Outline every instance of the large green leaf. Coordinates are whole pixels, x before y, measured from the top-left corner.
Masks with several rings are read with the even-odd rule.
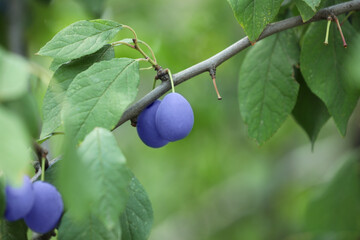
[[[81,155],[77,152],[72,140],[67,137],[66,138],[65,152],[61,161],[56,166],[52,166],[47,172],[46,177],[51,176],[47,181],[54,181],[54,176],[56,185],[58,186],[64,201],[67,210],[75,220],[81,220],[88,217],[89,213],[93,207],[94,198],[96,198],[96,189],[92,189],[97,180],[93,177],[92,172],[85,163]]]
[[[326,105],[336,124],[342,135],[345,135],[348,121],[357,102],[358,96],[346,83],[343,76],[347,75],[345,63],[346,57],[349,50],[343,47],[341,37],[334,23],[330,29],[329,42],[328,46],[323,44],[326,26],[326,21],[315,23],[310,26],[303,39],[303,43],[301,52],[300,63],[301,71],[307,84],[313,93],[319,97]],[[347,22],[341,26],[350,46],[352,46],[352,40],[356,34],[353,29]]]
[[[153,212],[152,208],[151,203],[145,190],[141,184],[135,176],[133,176],[130,183],[129,188],[129,199],[127,203],[126,208],[122,215],[120,219],[122,232],[121,240],[147,240],[149,236],[151,229],[153,221]]]
[[[260,35],[268,23],[272,21],[277,14],[280,8],[280,6],[283,1],[284,0],[228,0],[236,18],[244,30],[248,37],[250,41],[255,42]]]
[[[14,54],[8,53],[1,48],[0,49],[0,101],[8,100],[12,100],[17,98],[26,92],[28,85],[28,81],[30,73],[30,68],[27,62],[21,57]]]
[[[359,170],[359,154],[358,152],[348,158],[348,159],[332,180],[323,188],[321,194],[317,194],[309,204],[306,213],[306,225],[308,229],[321,232],[346,231],[356,231],[360,230],[359,220],[360,222],[360,178],[358,168]]]
[[[129,172],[125,164],[125,158],[120,150],[114,137],[110,131],[102,128],[95,128],[85,139],[79,149],[79,155],[86,166],[88,170],[89,178],[93,178],[91,189],[95,194],[93,201],[93,209],[92,213],[103,221],[108,230],[114,228],[119,222],[119,217],[125,208],[126,203],[128,199],[128,187],[130,180]]]
[[[43,125],[41,134],[41,138],[51,133],[56,129],[62,124],[61,117],[61,112],[66,92],[70,84],[75,77],[81,72],[87,69],[96,62],[99,62],[103,60],[109,60],[114,58],[114,48],[110,45],[106,45],[96,52],[90,55],[74,60],[69,63],[63,65],[56,70],[53,77],[50,82],[46,93],[44,97],[43,104]]]
[[[322,126],[326,123],[330,116],[325,105],[317,96],[312,93],[306,84],[299,70],[295,70],[295,77],[298,82],[300,86],[299,92],[296,104],[292,112],[295,119],[298,123],[305,131],[308,135],[313,146]]]
[[[21,121],[17,116],[10,112],[0,107],[0,150],[1,155],[0,160],[0,169],[8,179],[16,184],[20,183],[27,168],[30,163],[30,153],[29,149],[30,143],[30,138],[27,131],[25,127]]]
[[[13,222],[6,221],[5,219],[0,219],[0,239],[3,240],[27,240],[27,227],[24,221],[22,220],[20,220]]]
[[[18,115],[23,121],[28,131],[33,138],[36,139],[39,137],[40,129],[40,115],[39,111],[35,97],[32,93],[28,92],[26,92],[26,93],[17,99],[16,100],[4,103],[4,106],[12,112]]]
[[[87,218],[81,221],[76,221],[68,214],[70,213],[65,213],[63,217],[59,228],[58,235],[58,240],[121,240],[121,231],[120,224],[116,225],[113,229],[110,230],[106,228],[104,224],[97,216],[91,215]]]
[[[63,116],[65,127],[65,131],[76,140],[80,141],[90,132],[96,127],[102,127],[108,129],[113,129],[126,108],[136,97],[139,80],[139,62],[133,59],[123,58],[116,58],[111,60],[99,62],[94,64],[86,70],[76,76],[70,85],[66,94],[67,100],[63,110]]]
[[[283,123],[295,105],[299,86],[292,76],[293,72],[293,65],[297,63],[299,51],[297,40],[293,33],[289,31],[274,35],[259,42],[249,51],[240,70],[239,91],[240,112],[244,120],[248,125],[248,131],[250,136],[255,139],[261,144],[271,137]]]
[[[76,22],[63,29],[58,33],[43,47],[42,47],[38,53],[39,55],[48,56],[61,59],[64,61],[78,58],[95,52],[101,48],[111,40],[122,28],[122,24],[117,23],[109,20],[98,19],[96,20],[85,20]]]

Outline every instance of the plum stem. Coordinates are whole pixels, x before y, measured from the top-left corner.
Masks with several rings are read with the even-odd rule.
[[[44,181],[45,179],[45,159],[46,158],[42,157],[42,161],[41,172],[41,181]]]
[[[216,83],[216,69],[214,68],[210,68],[209,72],[211,77],[212,78],[214,87],[217,94],[217,96],[218,100],[222,100],[222,98],[219,93]]]
[[[152,89],[155,89],[156,85],[156,78],[154,78]]]
[[[172,76],[171,71],[172,70],[168,69],[167,70],[170,80],[171,84],[172,92],[175,93],[174,83],[173,80]]]
[[[333,18],[337,25],[337,27],[341,36],[343,43],[344,48],[347,48],[347,44],[341,28],[338,18],[334,15]]]
[[[327,45],[328,45],[328,41],[329,35],[330,27],[332,20],[331,16],[330,18],[329,16],[328,19],[326,33],[324,44]]]

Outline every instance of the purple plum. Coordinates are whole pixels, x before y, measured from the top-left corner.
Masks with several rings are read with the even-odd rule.
[[[156,113],[155,120],[156,128],[161,137],[171,142],[179,140],[185,138],[189,134],[192,129],[194,122],[194,115],[191,106],[187,100],[181,95],[177,93],[171,93],[167,94],[161,102],[158,108]]]
[[[34,201],[34,194],[31,180],[28,176],[24,176],[22,185],[18,187],[14,187],[9,185],[6,186],[5,193],[6,199],[5,218],[9,221],[15,221],[20,219],[24,217],[31,209],[33,205]]]
[[[46,182],[40,181],[33,182],[33,186],[35,197],[33,206],[29,213],[24,217],[25,222],[30,229],[38,233],[44,234],[48,232],[56,227],[62,215],[63,209],[63,202],[60,194],[54,186]]]
[[[155,116],[158,108],[161,102],[160,100],[156,100],[140,113],[137,120],[137,131],[140,138],[146,145],[150,147],[157,148],[161,147],[167,144],[169,141],[166,140],[162,138],[159,134],[156,129],[155,122]]]

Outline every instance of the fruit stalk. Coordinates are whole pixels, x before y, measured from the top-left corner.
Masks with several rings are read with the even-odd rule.
[[[209,71],[211,78],[212,78],[214,87],[217,94],[217,96],[218,100],[222,100],[222,98],[219,93],[216,83],[216,70],[215,68],[211,68]]]
[[[333,16],[333,18],[335,21],[337,25],[337,27],[340,33],[343,43],[344,48],[347,48],[347,44],[345,40],[345,38],[342,31],[338,18],[335,16]]]
[[[167,70],[170,80],[173,94],[174,93],[175,93],[174,83],[173,80],[172,76],[171,71],[172,70],[168,69]]]
[[[45,179],[45,159],[46,158],[42,157],[41,172],[41,181],[44,181]]]
[[[332,20],[333,19],[329,16],[327,20],[328,20],[327,25],[326,34],[324,44],[327,45],[328,45],[328,39],[329,35],[330,27]]]

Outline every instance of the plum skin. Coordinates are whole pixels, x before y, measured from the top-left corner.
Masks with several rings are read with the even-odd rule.
[[[28,176],[24,176],[22,185],[19,187],[14,187],[7,185],[5,190],[6,202],[6,207],[4,215],[8,221],[15,221],[20,219],[24,217],[31,209],[33,205],[34,201],[34,195],[32,183]]]
[[[171,142],[179,140],[184,138],[191,132],[194,122],[194,116],[193,111],[190,104],[183,96],[178,93],[168,93],[161,102],[157,110],[155,118],[156,128],[161,137]]]
[[[162,138],[159,134],[156,129],[155,120],[155,116],[158,108],[161,102],[160,100],[157,100],[151,104],[145,109],[141,112],[137,119],[137,131],[140,138],[147,146],[155,148],[159,148],[167,144],[169,141],[166,140]]]
[[[32,208],[28,214],[24,218],[25,222],[30,229],[38,233],[44,234],[48,232],[56,227],[62,215],[63,209],[63,202],[60,194],[54,186],[46,182],[41,181],[37,181],[33,183],[33,188],[35,196],[34,203]]]

